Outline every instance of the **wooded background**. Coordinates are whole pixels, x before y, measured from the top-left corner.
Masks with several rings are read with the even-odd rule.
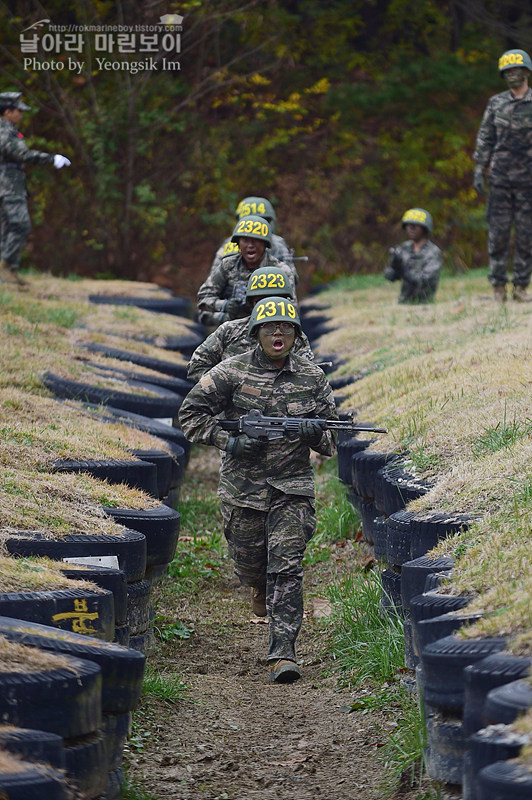
[[[434,214],[435,240],[445,251],[445,269],[457,271],[486,264],[485,203],[472,191],[473,154],[476,131],[489,96],[507,88],[497,71],[497,58],[509,47],[532,48],[532,3],[471,0],[308,0],[141,2],[74,1],[0,3],[0,90],[23,90],[32,111],[25,114],[23,127],[29,146],[71,157],[72,168],[58,171],[45,166],[27,168],[33,229],[23,264],[58,274],[153,280],[191,297],[207,274],[216,248],[233,229],[236,203],[247,194],[268,196],[277,208],[279,231],[298,255],[309,255],[309,263],[300,266],[304,289],[344,273],[378,272],[384,267],[388,247],[403,238],[399,220],[409,206],[422,206]],[[113,55],[91,51],[91,36],[87,35],[83,53],[40,53],[37,59],[63,61],[64,69],[23,69],[20,32],[44,17],[60,25],[139,25],[155,23],[168,12],[183,15],[179,69],[131,72],[98,69],[97,55],[120,61],[146,61],[147,54]],[[80,74],[66,68],[69,56],[86,63]]]

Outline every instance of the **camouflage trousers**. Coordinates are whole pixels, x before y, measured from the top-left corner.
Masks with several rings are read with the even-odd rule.
[[[26,197],[16,194],[6,195],[0,199],[1,245],[1,257],[14,269],[18,269],[20,265],[21,253],[29,234],[31,226],[30,219]]]
[[[268,510],[264,511],[222,503],[224,530],[235,572],[242,584],[266,590],[266,605],[269,622],[269,637],[268,660],[285,659],[296,661],[295,644],[302,623],[303,613],[303,557],[306,545],[315,532],[315,515],[314,504],[311,498],[285,494],[273,489]]]
[[[510,253],[510,243],[512,224],[514,229],[513,282],[515,286],[527,287],[530,282],[532,270],[532,187],[516,188],[490,185],[487,209],[489,268],[489,282],[494,286],[504,285],[509,281],[508,268]]]

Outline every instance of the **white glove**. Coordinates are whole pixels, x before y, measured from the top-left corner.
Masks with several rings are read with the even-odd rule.
[[[68,158],[57,153],[54,157],[54,166],[56,169],[60,169],[64,166],[70,166],[71,162]]]

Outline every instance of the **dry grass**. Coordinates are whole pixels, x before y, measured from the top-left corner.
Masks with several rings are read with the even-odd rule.
[[[104,514],[102,506],[149,508],[154,500],[139,490],[131,489],[124,485],[113,485],[84,474],[64,473],[54,474],[13,469],[2,469],[0,473],[0,532],[4,538],[11,532],[22,530],[40,532],[55,538],[69,534],[94,534],[123,535],[124,528]]]
[[[335,330],[321,338],[319,348],[323,353],[336,352],[347,361],[335,374],[364,375],[340,392],[348,397],[341,410],[354,408],[362,419],[388,426],[390,435],[378,437],[371,449],[407,453],[416,474],[436,483],[432,490],[408,506],[412,510],[467,512],[481,518],[469,531],[441,544],[434,554],[452,554],[457,562],[448,591],[478,595],[469,609],[485,612],[485,618],[467,631],[467,635],[509,635],[513,651],[532,653],[531,551],[532,527],[532,406],[529,369],[531,307],[514,303],[502,308],[493,303],[485,274],[475,273],[442,281],[436,304],[424,306],[398,306],[396,288],[351,280],[319,297],[328,303]]]
[[[24,558],[16,559],[12,557],[0,555],[0,592],[5,593],[13,592],[88,589],[93,592],[102,592],[103,590],[94,583],[80,579],[71,579],[62,574],[61,569],[64,569],[65,564],[46,558]]]
[[[137,281],[115,280],[102,280],[86,278],[82,280],[54,277],[49,272],[36,275],[31,275],[26,278],[29,284],[31,295],[41,300],[55,300],[79,302],[87,302],[89,295],[103,295],[107,296],[155,298],[165,299],[169,296],[168,292],[155,284]]]
[[[78,404],[70,401],[62,402],[46,397],[41,397],[13,388],[0,389],[0,464],[5,467],[13,466],[30,469],[50,469],[51,465],[59,459],[87,460],[100,459],[134,461],[131,450],[142,449],[169,449],[166,442],[122,423],[109,423],[95,418]]]
[[[70,660],[60,655],[51,654],[37,648],[25,646],[14,642],[10,642],[0,634],[0,673],[34,672],[61,669],[67,669],[72,670],[72,666]]]

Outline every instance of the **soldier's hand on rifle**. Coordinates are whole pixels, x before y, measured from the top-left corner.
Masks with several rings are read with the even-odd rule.
[[[303,420],[299,425],[298,434],[301,442],[311,446],[316,446],[322,438],[323,429],[318,422],[311,420]]]
[[[70,166],[71,162],[68,158],[60,154],[56,154],[54,157],[54,166],[56,169],[60,169],[65,166]]]
[[[477,193],[477,194],[482,195],[486,194],[486,191],[484,177],[484,169],[482,165],[477,165],[474,170],[473,187]]]
[[[235,437],[230,437],[226,447],[226,451],[235,458],[253,461],[259,460],[261,453],[264,449],[264,445],[260,440],[249,437],[245,434]]]

